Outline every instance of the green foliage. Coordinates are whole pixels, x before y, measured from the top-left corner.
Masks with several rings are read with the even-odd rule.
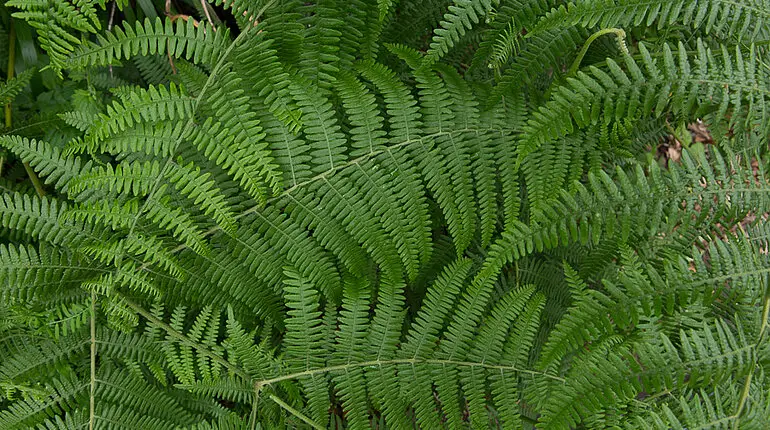
[[[8,1],[0,12],[0,63],[8,79],[0,85],[5,124],[0,136],[0,428],[240,429],[245,428],[729,428],[762,429],[769,421],[770,230],[768,5],[764,0],[714,1],[379,0],[259,1],[103,1]]]

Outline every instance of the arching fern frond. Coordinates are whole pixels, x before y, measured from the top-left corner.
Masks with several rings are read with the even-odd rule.
[[[295,428],[587,428],[732,426],[754,428],[770,421],[767,397],[768,317],[770,313],[767,216],[770,211],[767,28],[763,0],[692,2],[576,0],[568,6],[558,0],[304,1],[221,0],[168,3],[165,19],[156,19],[158,2],[111,2],[121,12],[92,14],[96,3],[23,0],[29,22],[55,17],[48,29],[64,50],[37,58],[62,68],[62,80],[49,71],[3,86],[18,96],[5,108],[7,129],[0,145],[0,428]],[[1,5],[0,34],[19,55],[0,42],[0,60],[24,70],[36,69],[34,33],[13,15],[17,35],[5,31],[9,15]],[[38,173],[48,187],[29,186]],[[625,45],[600,35],[622,35]],[[109,30],[97,36],[95,22]]]
[[[126,130],[141,122],[178,121],[192,117],[194,99],[186,94],[183,87],[171,83],[168,88],[161,86],[156,87],[150,86],[148,90],[133,90],[126,93],[122,101],[107,107],[107,113],[101,115],[87,131],[88,138],[101,140]]]
[[[704,43],[699,41],[695,58],[691,59],[681,42],[675,51],[667,45],[663,46],[662,63],[651,56],[644,45],[640,44],[641,64],[627,55],[624,59],[627,72],[612,60],[607,60],[607,71],[592,66],[588,73],[581,72],[574,78],[569,78],[567,84],[556,89],[549,102],[537,111],[524,130],[529,137],[521,146],[520,160],[533,151],[543,142],[561,137],[578,127],[654,113],[658,117],[668,112],[686,118],[694,114],[710,112],[717,121],[722,121],[729,112],[729,124],[736,128],[735,133],[763,133],[755,127],[767,123],[764,112],[767,94],[763,75],[758,72],[756,52],[753,47],[747,54],[738,49],[731,55],[725,46],[716,56]]]
[[[665,3],[661,3],[638,0],[620,2],[613,0],[582,0],[560,6],[543,17],[531,31],[536,34],[543,31],[575,25],[604,28],[637,26],[643,24],[649,27],[656,24],[659,29],[676,24],[682,24],[695,28],[702,28],[705,33],[714,33],[726,36],[732,36],[750,41],[763,40],[770,35],[770,28],[766,24],[770,14],[768,10],[769,3],[765,0],[751,0],[739,1],[711,0],[704,2],[689,0],[679,0]]]
[[[487,15],[491,13],[493,7],[499,3],[499,0],[454,0],[452,5],[450,5],[441,22],[440,27],[434,30],[435,33],[430,44],[430,48],[425,59],[430,62],[436,61],[445,55],[466,32],[481,21],[487,19]]]
[[[39,1],[31,0],[9,0],[5,6],[18,8],[20,12],[15,12],[13,16],[27,21],[37,32],[40,45],[46,52],[51,60],[50,66],[60,77],[62,68],[67,67],[68,59],[81,43],[81,38],[78,37],[77,32],[95,33],[102,27],[95,7],[99,2],[92,0],[76,0],[72,2],[64,0]]]
[[[57,189],[63,192],[76,194],[84,190],[70,191],[70,182],[79,175],[92,169],[92,163],[73,156],[65,156],[60,149],[44,141],[37,141],[33,139],[22,138],[17,136],[0,136],[0,146],[15,154],[23,161],[28,163],[41,177],[45,178],[45,183],[52,184]]]
[[[226,28],[216,32],[205,24],[195,25],[193,21],[180,19],[173,23],[171,19],[162,20],[156,17],[155,21],[147,19],[143,23],[137,20],[134,26],[116,27],[112,32],[97,36],[98,43],[88,42],[68,56],[65,63],[70,68],[80,69],[90,65],[111,65],[115,60],[128,59],[140,55],[164,54],[211,66],[227,48],[230,36]]]
[[[86,171],[69,181],[69,190],[74,193],[79,193],[89,189],[100,189],[110,193],[129,194],[136,196],[146,196],[154,186],[161,173],[161,166],[156,162],[147,161],[143,163],[120,163],[114,167],[110,164],[94,168],[90,171]]]
[[[11,102],[29,83],[35,72],[35,69],[28,69],[5,82],[0,82],[0,105],[5,105]]]

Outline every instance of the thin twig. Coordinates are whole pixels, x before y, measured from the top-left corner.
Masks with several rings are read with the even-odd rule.
[[[208,5],[205,0],[200,0],[201,8],[202,6],[205,15],[209,23],[209,24],[214,32],[215,25],[211,17],[210,13],[208,9]]]

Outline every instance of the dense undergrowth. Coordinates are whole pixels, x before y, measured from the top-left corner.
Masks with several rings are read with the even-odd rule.
[[[0,7],[0,103],[5,106],[0,146],[0,429],[511,428],[764,429],[770,421],[769,263],[770,5],[767,0],[370,0],[174,0],[9,0]]]

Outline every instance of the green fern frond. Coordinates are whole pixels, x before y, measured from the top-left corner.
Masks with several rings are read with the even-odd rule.
[[[760,428],[770,420],[768,319],[770,182],[767,137],[770,133],[766,0],[646,2],[526,0],[279,1],[245,0],[170,3],[162,20],[152,1],[14,0],[23,10],[0,7],[0,61],[28,72],[3,87],[7,129],[0,139],[0,423],[2,428],[384,428],[694,428],[700,426]],[[621,36],[621,50],[603,34]],[[28,79],[43,62],[51,69]],[[31,187],[38,174],[47,187]]]
[[[426,133],[436,133],[434,149],[429,147],[430,154],[427,158],[436,164],[423,167],[431,173],[426,175],[428,185],[436,195],[437,200],[447,219],[450,232],[455,240],[455,246],[459,256],[468,246],[476,228],[471,180],[470,150],[464,137],[443,133],[453,127],[454,116],[449,93],[443,81],[432,71],[428,70],[424,59],[419,53],[404,46],[394,46],[388,47],[412,68],[419,87],[423,117],[431,127],[424,129]]]
[[[193,424],[197,422],[195,415],[181,404],[173,392],[163,390],[126,370],[116,369],[109,369],[98,375],[98,382],[96,395],[101,409],[99,414],[100,420],[108,421],[111,407],[119,407],[123,409],[126,418],[133,416],[146,420],[153,418],[163,425],[169,426],[173,425],[180,426]]]
[[[83,329],[69,336],[64,336],[55,341],[49,341],[35,345],[16,345],[0,367],[0,374],[4,381],[19,381],[34,380],[34,374],[45,375],[52,377],[58,374],[57,369],[65,366],[70,357],[82,355],[86,350],[88,343]]]
[[[141,55],[167,54],[175,58],[180,58],[202,64],[212,65],[227,48],[229,37],[228,31],[223,28],[216,32],[205,24],[194,25],[193,20],[177,20],[175,24],[169,19],[162,21],[159,17],[152,21],[148,18],[144,22],[136,21],[134,26],[116,27],[112,32],[97,36],[98,43],[87,42],[66,58],[65,63],[68,68],[81,69],[91,65],[112,65],[116,60],[127,59]]]
[[[72,178],[69,182],[69,191],[76,194],[80,193],[88,189],[100,189],[109,193],[126,194],[137,196],[144,196],[149,194],[153,188],[161,173],[161,166],[156,162],[147,161],[143,163],[120,163],[114,167],[110,164],[92,169]]]
[[[379,18],[382,22],[388,14],[393,5],[393,1],[391,0],[378,0],[377,2],[379,14]]]
[[[60,214],[66,211],[68,204],[49,198],[25,195],[15,193],[13,194],[4,194],[0,203],[0,220],[5,228],[22,231],[31,236],[52,244],[75,246],[87,241],[96,241],[105,240],[104,235],[90,226],[78,223],[60,221]]]
[[[304,371],[316,367],[323,366],[323,360],[312,352],[318,348],[322,348],[323,336],[320,307],[317,290],[305,280],[294,269],[286,267],[285,293],[289,316],[286,322],[287,330],[284,355],[290,368],[300,371]],[[325,375],[310,375],[300,379],[309,400],[309,407],[314,419],[321,422],[325,422],[326,406],[329,402],[328,397],[328,382]]]
[[[210,119],[192,132],[186,138],[193,140],[198,148],[209,158],[231,173],[246,191],[259,202],[265,202],[267,192],[266,188],[276,193],[281,189],[280,178],[277,169],[267,148],[267,143],[262,139],[265,137],[254,113],[249,111],[247,100],[240,88],[241,80],[232,72],[215,81],[207,95],[205,102],[220,122],[213,124]]]
[[[37,141],[33,139],[22,138],[17,136],[0,136],[0,146],[15,154],[23,161],[28,163],[41,177],[45,178],[45,184],[52,184],[57,189],[65,193],[77,194],[85,190],[74,191],[70,190],[70,182],[83,173],[92,169],[92,163],[73,156],[65,156],[60,149],[44,141]]]
[[[236,221],[224,196],[213,180],[209,179],[210,173],[201,174],[199,168],[190,163],[186,165],[175,163],[169,163],[170,169],[167,177],[179,193],[184,195],[196,205],[200,205],[206,215],[211,216],[225,232],[233,234],[236,228]],[[157,177],[153,179],[157,182]]]
[[[768,9],[769,3],[765,0],[730,1],[720,0],[711,0],[704,2],[689,0],[679,0],[665,4],[640,0],[618,2],[614,0],[583,0],[560,6],[543,17],[532,30],[533,35],[546,30],[576,25],[601,28],[638,26],[643,24],[649,27],[657,24],[658,30],[678,23],[695,28],[702,28],[705,33],[715,33],[727,36],[733,36],[750,41],[761,40],[768,36],[770,29],[766,23],[770,15]]]
[[[6,105],[15,99],[18,94],[22,92],[29,83],[35,71],[34,69],[28,69],[5,82],[0,82],[0,105]]]
[[[486,20],[492,9],[500,2],[497,0],[454,0],[444,15],[444,19],[440,23],[440,28],[435,28],[430,48],[426,56],[426,60],[430,62],[434,62],[442,57],[465,35],[466,31],[472,29],[474,25],[479,24],[481,20]]]
[[[93,0],[76,0],[72,2],[61,0],[42,1],[36,0],[9,0],[5,6],[17,8],[21,11],[13,13],[13,17],[25,20],[37,31],[39,44],[46,52],[51,60],[50,66],[60,77],[62,68],[67,67],[67,61],[81,43],[81,39],[76,36],[77,32],[96,33],[101,27],[101,23],[97,15],[95,6],[97,2]]]
[[[369,293],[370,286],[363,282],[353,280],[349,280],[345,283],[342,305],[339,315],[339,329],[336,335],[336,350],[329,363],[333,365],[344,365],[365,360],[365,354],[361,346],[366,340],[369,321],[370,298]],[[337,375],[333,379],[337,392],[347,412],[346,418],[351,428],[366,428],[368,413],[365,402],[360,400],[367,398],[365,377],[362,369],[353,369],[350,373]]]
[[[52,379],[47,385],[52,393],[40,399],[30,398],[13,404],[7,409],[0,411],[0,427],[11,429],[19,429],[26,428],[47,417],[61,413],[65,408],[69,410],[69,405],[79,403],[87,394],[87,385],[73,377],[64,377]]]
[[[341,12],[342,5],[333,0],[320,0],[313,3],[307,3],[301,6],[302,17],[299,22],[303,25],[302,46],[298,59],[300,74],[306,77],[310,85],[317,87],[324,96],[334,81],[334,76],[340,69],[340,45],[342,36],[343,24]]]
[[[601,238],[617,237],[626,242],[633,234],[652,235],[661,228],[674,225],[677,219],[686,218],[679,208],[675,208],[672,200],[651,205],[648,198],[670,192],[667,197],[684,203],[683,208],[703,205],[705,212],[700,212],[705,216],[710,214],[730,216],[724,205],[727,201],[738,202],[747,194],[761,206],[769,203],[763,195],[767,182],[753,182],[748,175],[748,168],[743,167],[729,173],[725,168],[725,158],[715,151],[715,161],[710,164],[702,153],[696,154],[683,153],[684,168],[689,174],[679,172],[675,168],[673,176],[662,176],[658,166],[654,164],[650,165],[650,175],[646,176],[639,166],[634,172],[624,173],[617,169],[617,184],[605,172],[589,173],[590,190],[577,183],[575,193],[562,192],[562,200],[543,211],[543,219],[529,225],[520,222],[505,231],[499,241],[492,245],[489,259],[490,267],[500,267],[507,262],[538,251],[573,242],[597,244]],[[701,181],[702,174],[709,178],[704,188]],[[733,207],[730,212],[739,213],[746,209]],[[605,211],[598,211],[599,206],[613,205]],[[670,217],[664,221],[663,211]],[[689,187],[685,188],[686,181],[691,181]],[[651,217],[644,214],[658,214]]]
[[[559,138],[573,131],[576,125],[581,126],[653,113],[657,116],[670,112],[682,118],[712,109],[714,117],[722,120],[730,112],[729,124],[741,132],[760,132],[756,127],[764,118],[766,91],[763,76],[758,73],[756,52],[752,47],[745,58],[740,48],[731,56],[725,46],[721,48],[720,57],[716,57],[700,40],[695,59],[691,60],[684,45],[680,43],[675,55],[669,45],[664,45],[661,64],[651,56],[643,44],[639,45],[642,60],[640,64],[629,56],[624,57],[626,72],[614,61],[607,59],[607,71],[592,66],[589,73],[580,72],[575,78],[568,78],[568,84],[555,90],[550,101],[533,115],[524,131],[530,137],[521,144],[520,161],[544,142]]]
[[[510,66],[503,71],[500,79],[492,94],[490,99],[487,103],[497,102],[502,97],[516,91],[521,85],[535,82],[541,74],[552,72],[558,74],[561,68],[571,56],[574,47],[580,45],[587,37],[586,31],[572,27],[529,35],[516,56],[512,58]]]
[[[148,90],[141,89],[128,92],[122,102],[116,102],[107,107],[107,113],[99,115],[87,132],[87,136],[91,139],[102,140],[131,128],[136,124],[143,122],[176,121],[190,118],[194,110],[194,99],[186,94],[183,87],[171,83],[168,88],[161,86],[156,87],[150,86]]]
[[[118,202],[112,202],[105,200],[92,203],[88,203],[71,208],[63,214],[63,219],[73,219],[80,222],[87,221],[93,223],[101,223],[115,230],[119,228],[129,228],[132,223],[132,221],[139,211],[139,206],[136,200],[129,201],[125,204]]]
[[[178,239],[192,250],[200,254],[206,254],[210,251],[210,246],[206,241],[205,234],[195,222],[191,216],[178,207],[174,207],[171,203],[169,196],[165,196],[162,187],[157,194],[164,197],[159,198],[154,195],[145,201],[146,217],[156,223],[161,229],[170,230],[174,235]]]
[[[288,88],[293,79],[280,61],[272,40],[256,37],[248,39],[241,45],[235,47],[235,51],[233,55],[235,64],[245,72],[241,76],[259,98],[256,104],[264,104],[275,117],[284,124],[290,133],[296,133],[302,125],[302,112],[292,98]],[[270,135],[271,127],[265,127],[265,132]],[[260,121],[265,122],[264,116]]]
[[[346,142],[338,124],[332,113],[332,105],[324,96],[318,93],[318,89],[305,80],[300,78],[292,82],[288,88],[302,112],[303,124],[302,130],[307,140],[305,144],[309,146],[310,163],[312,172],[318,174],[337,169],[345,163]]]
[[[139,123],[117,135],[110,136],[102,140],[78,138],[67,143],[65,154],[76,154],[94,152],[99,150],[112,154],[143,153],[149,155],[169,157],[173,148],[177,145],[178,141],[185,133],[185,123],[180,121],[176,122],[163,121],[155,123]],[[89,126],[95,124],[90,121]]]
[[[413,358],[428,356],[433,350],[438,339],[438,330],[443,327],[446,318],[454,304],[460,292],[460,287],[469,274],[472,262],[468,260],[459,260],[446,267],[440,277],[429,287],[426,297],[424,306],[417,315],[413,329],[407,333],[407,341],[402,345],[401,350],[405,356]]]
[[[234,240],[234,249],[239,255],[244,265],[252,270],[256,275],[265,279],[272,283],[282,281],[283,265],[291,265],[311,282],[320,286],[328,299],[338,302],[340,297],[339,285],[340,285],[339,273],[328,253],[319,246],[308,234],[289,218],[274,209],[269,209],[242,220],[242,227]]]

